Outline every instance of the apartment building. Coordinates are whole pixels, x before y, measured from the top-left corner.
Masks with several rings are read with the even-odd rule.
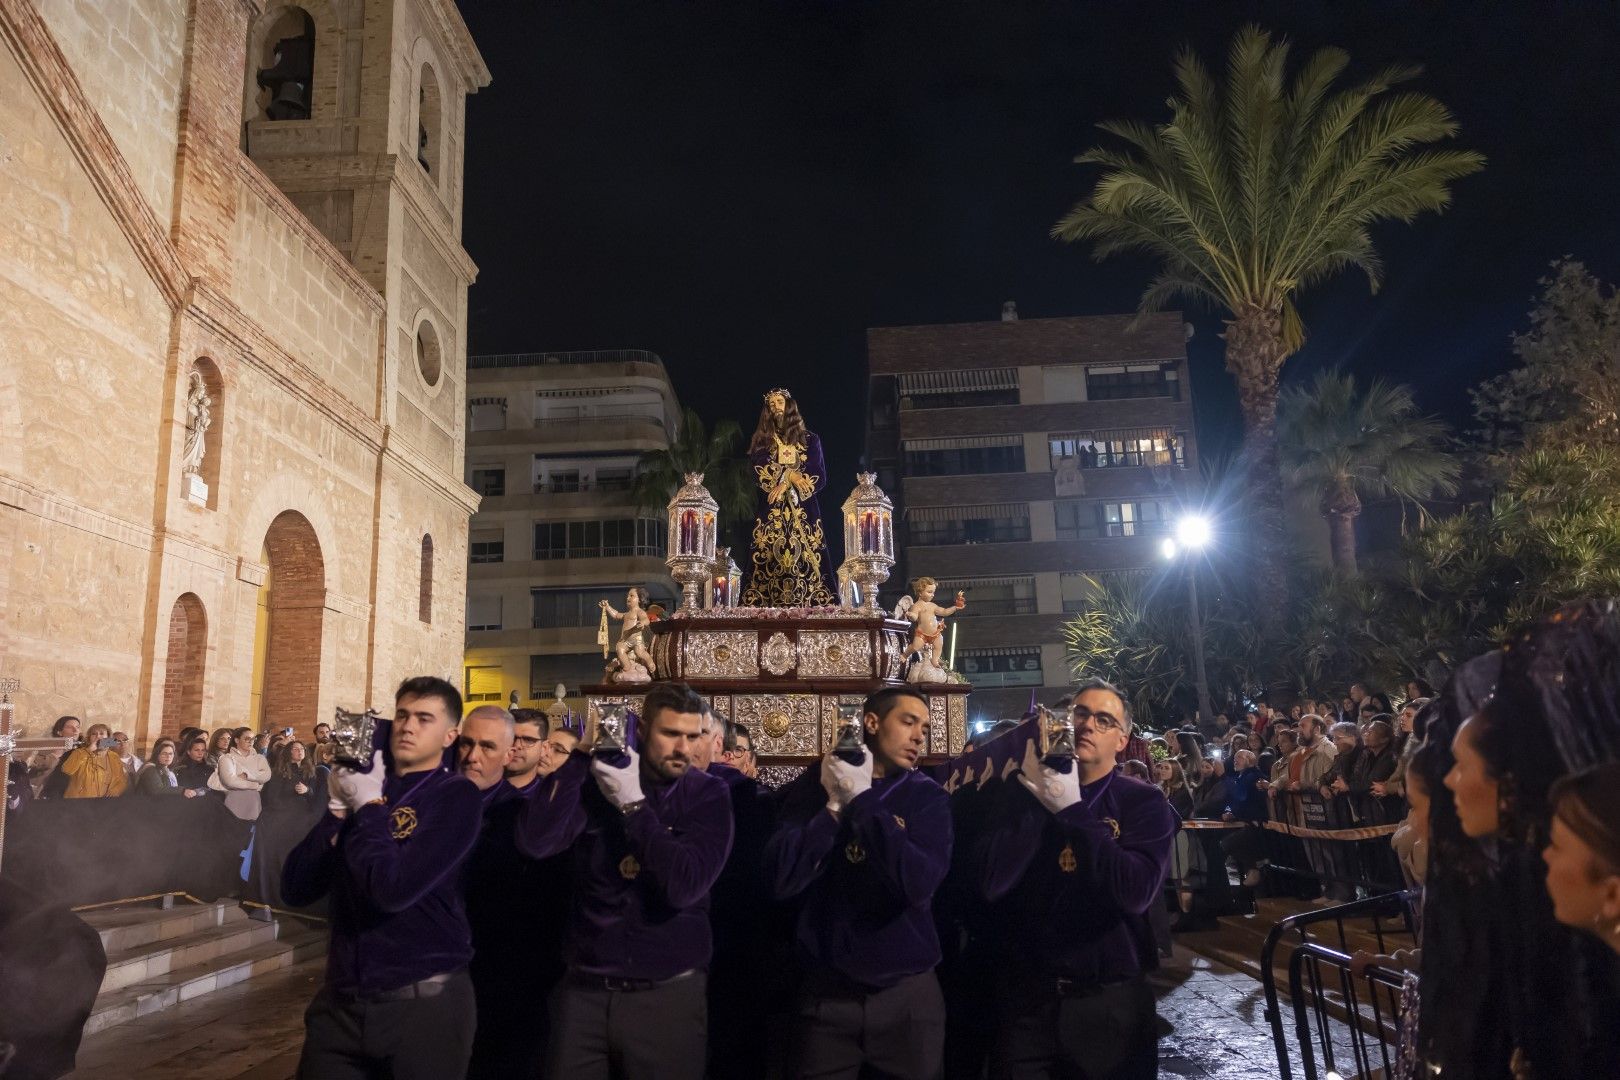
[[[582,704],[579,687],[600,682],[604,663],[597,637],[603,598],[622,611],[627,585],[647,586],[655,602],[670,607],[678,593],[664,563],[666,528],[662,513],[638,509],[631,493],[636,464],[644,452],[667,448],[676,434],[681,411],[660,357],[643,349],[476,355],[468,359],[467,482],[483,499],[470,524],[464,693],[469,703],[496,702],[546,705],[560,682],[577,710]]]
[[[1044,702],[1062,695],[1071,682],[1063,645],[1062,624],[1087,604],[1086,576],[1149,566],[1160,557],[1160,542],[1198,473],[1183,320],[1175,313],[1153,315],[1132,330],[1126,315],[1021,320],[1010,303],[995,322],[872,328],[867,331],[869,394],[867,457],[898,508],[900,561],[888,593],[924,574],[939,580],[942,603],[960,588],[969,600],[954,632],[955,665],[976,687],[969,706],[973,721],[1019,715],[1034,692]]]

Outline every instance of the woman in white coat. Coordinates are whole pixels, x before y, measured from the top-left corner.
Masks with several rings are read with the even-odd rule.
[[[271,770],[268,761],[254,750],[254,735],[250,728],[242,727],[234,730],[231,750],[220,756],[217,770],[209,781],[210,789],[224,793],[226,806],[241,820],[252,821],[257,819],[261,810],[261,791],[271,778]]]

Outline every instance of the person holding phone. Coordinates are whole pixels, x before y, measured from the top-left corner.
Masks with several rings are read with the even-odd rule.
[[[86,733],[79,747],[70,752],[63,760],[61,770],[68,778],[64,798],[97,798],[123,795],[128,785],[128,775],[116,749],[117,745],[107,724],[92,724]]]

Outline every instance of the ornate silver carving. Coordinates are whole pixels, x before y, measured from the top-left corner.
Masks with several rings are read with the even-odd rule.
[[[806,766],[800,765],[777,764],[759,766],[757,778],[760,783],[768,788],[777,789],[791,782],[804,772]]]
[[[820,696],[808,694],[736,694],[733,699],[733,719],[756,733],[755,750],[760,757],[796,756],[820,756]],[[781,717],[786,717],[786,728],[782,726]]]
[[[801,678],[822,677],[866,678],[874,674],[871,652],[871,635],[865,631],[801,631],[798,636],[798,673]]]
[[[684,673],[678,670],[678,663],[672,663],[679,659],[673,648],[675,634],[667,634],[650,635],[652,639],[651,651],[657,670],[665,678],[682,678]]]
[[[961,754],[964,750],[966,739],[966,695],[955,694],[948,697],[948,733],[949,745],[946,753],[953,755]]]
[[[883,645],[886,661],[885,668],[882,674],[884,678],[897,680],[903,677],[904,669],[904,640],[901,633],[893,631],[883,631]]]
[[[946,735],[947,723],[947,703],[945,694],[929,694],[929,722],[928,749],[930,754],[944,754],[948,752]]]
[[[686,634],[681,649],[683,678],[718,678],[755,679],[758,673],[758,637],[755,631],[707,631]]]
[[[615,703],[620,704],[640,717],[643,713],[643,703],[646,695],[633,694],[615,695],[591,696],[587,698],[587,718],[592,713],[597,712],[606,703]]]
[[[793,669],[796,663],[793,646],[784,633],[778,631],[771,636],[760,649],[760,666],[772,675],[781,676]]]

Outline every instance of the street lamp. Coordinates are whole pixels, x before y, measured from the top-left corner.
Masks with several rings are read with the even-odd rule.
[[[1196,568],[1190,557],[1195,556],[1213,540],[1213,530],[1209,519],[1201,515],[1189,515],[1177,520],[1173,530],[1173,537],[1167,537],[1160,546],[1165,559],[1173,560],[1183,553],[1187,553],[1186,572],[1189,596],[1189,614],[1192,637],[1198,707],[1201,723],[1213,723],[1214,711],[1210,700],[1206,671],[1202,628],[1196,582]]]

